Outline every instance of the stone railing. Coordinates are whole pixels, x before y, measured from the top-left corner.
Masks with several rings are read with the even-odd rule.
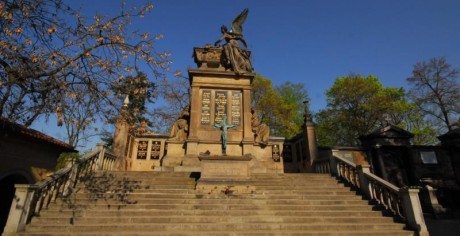
[[[419,189],[407,188],[400,188],[377,176],[371,173],[369,166],[357,165],[343,158],[331,155],[330,158],[317,160],[314,164],[315,172],[320,173],[329,173],[334,176],[338,177],[357,189],[367,198],[376,202],[387,210],[391,212],[397,217],[405,221],[409,227],[417,231],[418,235],[428,235],[427,227],[425,223],[421,206],[418,196]]]
[[[30,223],[32,217],[39,216],[42,210],[47,208],[51,203],[55,202],[57,198],[71,194],[73,190],[79,181],[83,180],[89,176],[96,170],[111,170],[115,167],[116,156],[108,152],[103,145],[99,145],[96,149],[86,154],[78,160],[76,164],[71,167],[64,168],[57,171],[47,178],[35,184],[19,184],[15,185],[16,190],[6,225],[4,229],[3,235],[13,235],[24,230],[26,225]]]

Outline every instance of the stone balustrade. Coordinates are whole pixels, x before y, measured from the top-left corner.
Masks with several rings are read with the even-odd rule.
[[[419,188],[400,188],[377,176],[371,173],[369,166],[363,165],[357,165],[341,157],[331,155],[328,159],[320,159],[314,163],[315,172],[320,173],[329,173],[340,178],[361,192],[368,199],[376,202],[390,212],[396,217],[405,221],[408,226],[416,231],[418,235],[428,235],[428,231],[425,223],[421,206],[418,196]]]
[[[4,229],[3,235],[13,235],[24,230],[26,225],[30,223],[32,217],[40,215],[42,209],[46,209],[51,203],[55,202],[57,198],[69,195],[77,184],[89,176],[96,170],[110,170],[114,169],[117,157],[107,151],[103,145],[98,145],[98,148],[86,154],[78,160],[76,164],[70,167],[64,168],[57,171],[47,178],[35,184],[15,184],[16,190],[6,225]]]

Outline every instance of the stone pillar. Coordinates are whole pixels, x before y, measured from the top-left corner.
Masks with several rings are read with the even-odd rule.
[[[307,142],[309,150],[310,159],[310,163],[312,166],[314,162],[317,158],[318,160],[318,152],[316,136],[315,132],[314,123],[312,122],[307,122],[306,126]]]
[[[127,108],[129,101],[128,96],[127,96],[124,102],[124,106],[123,106],[121,114],[119,116],[116,121],[115,128],[113,143],[113,150],[114,154],[118,157],[117,165],[118,169],[122,170],[126,170],[125,151],[127,146],[129,131],[129,126],[128,122],[126,118],[127,114]]]
[[[96,143],[96,149],[100,151],[98,157],[96,164],[96,170],[103,170],[103,164],[105,152],[105,145],[103,144],[98,143],[97,145]]]
[[[253,144],[254,142],[254,135],[252,131],[251,122],[252,113],[251,112],[251,90],[249,89],[244,89],[243,92],[243,108],[242,106],[243,114],[243,133],[244,137],[243,138],[243,142],[245,142]]]
[[[31,205],[34,195],[35,191],[38,187],[35,185],[15,184],[16,189],[15,196],[13,199],[7,221],[2,235],[16,235],[16,233],[24,231],[26,225],[30,214],[32,209]]]
[[[197,133],[200,120],[200,106],[201,108],[200,101],[200,95],[199,86],[193,85],[192,83],[191,87],[190,106],[190,117],[189,132],[187,141],[196,141],[198,140]]]
[[[330,170],[331,175],[336,176],[338,176],[339,172],[337,164],[338,164],[336,159],[335,158],[333,152],[334,154],[334,150],[331,150],[330,155],[329,153]]]
[[[304,100],[305,107],[305,111],[304,117],[305,115],[304,122],[305,122],[306,134],[308,150],[310,158],[310,163],[312,166],[314,162],[318,157],[318,152],[317,143],[314,125],[310,111],[309,106],[309,102],[307,99],[305,102]]]
[[[402,200],[402,206],[404,211],[406,215],[406,220],[408,225],[412,228],[417,231],[418,235],[423,236],[428,236],[429,234],[425,223],[423,214],[420,202],[418,195],[419,191],[418,189],[412,189],[402,188],[398,191]]]
[[[436,193],[437,191],[438,190],[428,185],[426,185],[422,191],[424,194],[425,201],[427,201],[427,204],[430,209],[429,210],[433,212],[433,214],[434,218],[439,219],[447,216],[448,214],[447,209],[442,206],[439,202]]]
[[[372,199],[372,193],[370,188],[369,181],[366,175],[364,174],[370,174],[370,166],[368,165],[358,165],[357,168],[360,184],[360,188],[363,195],[369,199]]]

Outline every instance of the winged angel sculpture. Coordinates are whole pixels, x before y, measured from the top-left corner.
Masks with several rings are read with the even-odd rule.
[[[246,8],[233,20],[232,24],[232,28],[229,32],[225,25],[221,26],[222,37],[214,43],[217,47],[221,41],[225,40],[227,42],[222,46],[224,54],[223,61],[224,66],[231,69],[235,72],[239,74],[246,72],[254,72],[250,60],[250,53],[247,49],[247,45],[242,33],[243,29],[242,26],[246,19],[248,14],[248,9]],[[244,47],[245,48],[240,47],[239,42],[240,40]]]

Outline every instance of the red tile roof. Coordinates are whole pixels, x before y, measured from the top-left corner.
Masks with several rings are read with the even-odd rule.
[[[27,127],[23,125],[9,121],[4,118],[0,117],[0,133],[3,133],[7,131],[19,134],[20,135],[30,137],[34,139],[37,139],[46,142],[50,144],[56,145],[66,149],[68,149],[68,151],[75,151],[74,147],[73,146],[69,144],[54,138],[38,131]]]

